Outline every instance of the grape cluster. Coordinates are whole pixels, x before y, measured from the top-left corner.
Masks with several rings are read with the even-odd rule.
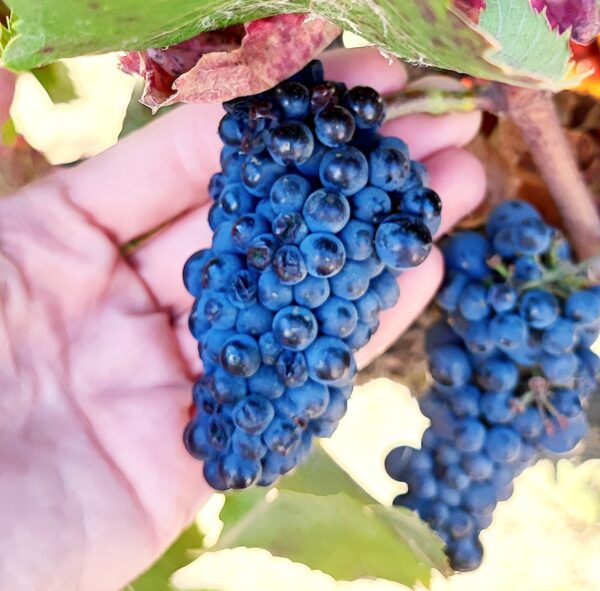
[[[267,486],[297,465],[309,452],[313,438],[331,435],[346,409],[356,368],[353,352],[365,345],[378,327],[380,311],[394,306],[399,296],[395,275],[422,262],[431,250],[431,237],[440,224],[441,204],[437,194],[424,186],[427,174],[422,164],[410,160],[405,142],[376,133],[385,116],[385,103],[374,89],[359,86],[349,90],[342,84],[324,80],[321,64],[315,61],[295,76],[263,94],[228,101],[218,130],[224,144],[221,155],[222,172],[213,175],[208,189],[214,201],[208,219],[214,234],[211,248],[194,253],[184,267],[184,284],[196,299],[188,323],[198,345],[205,372],[192,389],[196,412],[186,429],[183,440],[191,455],[204,461],[204,477],[214,489],[242,488],[255,484]]]
[[[426,341],[432,387],[419,402],[423,413],[432,421],[423,436],[421,450],[403,446],[392,450],[386,458],[386,470],[391,477],[408,484],[408,492],[395,498],[394,504],[415,510],[442,536],[453,569],[464,571],[477,568],[483,556],[478,534],[490,525],[495,504],[511,496],[513,479],[543,453],[565,453],[572,450],[586,434],[587,424],[583,408],[600,375],[600,359],[589,350],[600,331],[600,290],[586,287],[587,279],[574,273],[568,244],[555,229],[546,225],[532,205],[521,201],[506,201],[490,214],[484,233],[462,231],[449,238],[443,246],[447,275],[436,300],[444,318],[429,329]]]

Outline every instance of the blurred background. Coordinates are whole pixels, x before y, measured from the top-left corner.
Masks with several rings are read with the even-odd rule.
[[[498,507],[493,525],[482,535],[486,553],[482,567],[473,573],[455,575],[449,579],[434,576],[433,591],[499,591],[516,590],[539,591],[600,591],[600,459],[599,431],[600,407],[597,402],[591,413],[592,430],[586,443],[573,457],[556,462],[548,459],[525,471],[516,481],[514,497]],[[117,54],[71,59],[64,62],[77,98],[64,102],[54,103],[36,76],[29,73],[19,76],[11,115],[16,130],[52,164],[72,164],[109,148],[119,137],[150,121],[151,113],[137,102],[142,87],[136,79],[119,71]],[[386,451],[399,444],[419,445],[422,432],[429,422],[422,416],[410,389],[417,393],[419,376],[423,374],[423,359],[419,357],[418,330],[411,330],[386,354],[361,374],[361,381],[350,402],[348,414],[331,440],[323,441],[324,448],[374,497],[387,505],[403,488],[384,474],[383,461]],[[323,574],[260,550],[238,549],[207,553],[176,573],[172,583],[177,588],[189,590],[254,591],[297,590],[400,591],[406,587],[381,580],[340,583]],[[513,124],[486,116],[481,134],[470,148],[483,159],[488,170],[490,201],[525,194],[543,207],[551,220],[555,214],[547,205],[549,197]],[[585,176],[597,196],[600,191],[600,100],[600,82],[592,76],[578,93],[563,93],[557,98],[563,120]],[[215,495],[197,517],[208,544],[217,539],[220,526],[218,514],[223,501],[222,495]],[[597,45],[579,56],[584,68],[600,58]],[[343,42],[351,47],[362,44],[362,40],[347,34]],[[477,215],[467,223],[478,223]],[[600,342],[594,348],[600,354]]]

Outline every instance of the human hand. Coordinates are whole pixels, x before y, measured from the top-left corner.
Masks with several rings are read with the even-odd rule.
[[[186,329],[191,299],[181,284],[181,266],[192,252],[210,245],[208,179],[219,167],[219,140],[216,129],[223,110],[217,104],[180,107],[100,156],[73,168],[59,171],[0,202],[0,520],[4,530],[0,543],[0,587],[17,591],[40,588],[49,591],[104,591],[118,589],[150,565],[189,521],[211,491],[203,480],[201,467],[184,449],[180,438],[189,415],[191,382],[200,369],[196,345]],[[381,133],[400,135],[409,145],[412,157],[425,160],[433,186],[444,202],[441,233],[474,208],[483,195],[485,182],[482,166],[460,147],[474,136],[479,126],[479,113],[434,117],[416,115],[387,123]],[[435,249],[425,263],[398,278],[402,294],[397,307],[384,313],[378,333],[358,355],[361,367],[392,343],[425,306],[435,292],[442,276],[442,257]],[[344,80],[348,85],[367,84],[384,94],[398,90],[406,81],[405,71],[396,60],[389,61],[373,49],[335,50],[322,56],[327,78]],[[125,257],[120,246],[178,216],[177,220]]]

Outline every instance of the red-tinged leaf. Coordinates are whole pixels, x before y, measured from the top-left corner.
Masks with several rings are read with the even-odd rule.
[[[202,33],[190,39],[165,49],[151,49],[141,52],[133,51],[121,58],[122,67],[125,72],[140,75],[144,78],[146,84],[142,98],[143,102],[154,109],[160,107],[174,95],[174,83],[178,78],[192,69],[203,55],[214,52],[227,52],[239,49],[245,33],[244,25],[235,25],[221,30]]]
[[[546,8],[546,16],[551,27],[557,29],[561,33],[571,27],[572,31],[571,35],[574,40],[581,43],[587,43],[594,39],[600,32],[600,0],[530,0],[532,7],[540,13]]]
[[[239,96],[265,91],[300,69],[327,46],[340,32],[339,28],[324,19],[303,14],[287,14],[262,19],[218,31],[201,34],[189,40],[165,49],[154,49],[141,52],[131,52],[121,59],[123,68],[127,73],[137,73],[143,76],[146,84],[142,102],[153,109],[179,102],[220,102]]]
[[[473,22],[477,23],[479,19],[479,15],[482,9],[485,8],[485,0],[454,0],[455,7],[468,17]]]

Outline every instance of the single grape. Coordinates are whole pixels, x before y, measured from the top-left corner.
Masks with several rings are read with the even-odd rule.
[[[442,203],[438,194],[429,188],[420,187],[412,190],[403,192],[400,207],[400,211],[405,214],[416,217],[426,225],[432,235],[436,233],[440,227],[441,221]]]
[[[528,338],[528,327],[524,320],[516,314],[505,313],[495,316],[489,323],[491,337],[495,342],[498,347],[504,350],[512,350],[524,346]]]
[[[220,360],[224,368],[234,375],[247,377],[256,372],[260,364],[260,352],[256,341],[252,338],[243,334],[239,334],[225,341],[220,356]]]
[[[369,223],[378,224],[391,213],[392,207],[390,198],[386,192],[376,187],[368,186],[363,189],[354,195],[351,202],[353,216],[357,219]]]
[[[281,109],[285,119],[292,120],[301,120],[308,116],[310,109],[310,92],[305,85],[294,81],[284,81],[275,88],[274,95],[274,99]]]
[[[300,245],[300,250],[301,254],[304,258],[307,271],[310,275],[316,278],[328,278],[333,276],[340,272],[346,261],[346,253],[343,245],[339,238],[332,234],[317,232],[311,234],[304,239]]]
[[[590,290],[581,290],[573,293],[568,297],[565,306],[565,316],[580,325],[587,325],[597,323],[600,316],[600,295]]]
[[[280,214],[273,220],[272,225],[273,234],[277,239],[286,244],[300,244],[307,235],[309,231],[308,227],[302,215],[296,212],[289,212]]]
[[[274,255],[280,244],[276,237],[272,234],[269,233],[256,236],[250,240],[247,249],[247,265],[252,269],[259,272],[266,271],[271,265]]]
[[[263,153],[256,155],[248,155],[244,161],[241,168],[241,181],[248,192],[255,196],[262,197],[268,196],[274,182],[286,172],[286,168],[273,161],[268,154]]]
[[[289,306],[278,311],[273,320],[273,334],[278,341],[284,348],[296,351],[300,351],[305,349],[313,342],[317,335],[318,329],[317,319],[309,309],[298,306]]]
[[[307,224],[312,232],[326,232],[337,233],[346,225],[350,217],[350,206],[347,199],[341,194],[331,190],[319,189],[310,195],[306,200],[303,207],[303,214]]]
[[[326,335],[342,338],[348,337],[354,330],[358,321],[358,313],[356,308],[351,302],[335,296],[330,298],[324,304],[315,310],[315,314],[319,324],[320,331]]]
[[[297,174],[287,174],[278,178],[273,185],[270,191],[270,202],[274,212],[278,214],[301,211],[305,201],[310,192],[310,184],[306,178]]]
[[[270,155],[277,165],[286,166],[306,162],[312,154],[314,146],[314,140],[313,135],[309,128],[304,124],[298,121],[288,121],[281,124],[271,131],[268,149]]]
[[[332,294],[341,298],[349,300],[355,300],[359,298],[367,292],[369,285],[369,279],[366,273],[362,262],[348,260],[342,269],[329,279]]]
[[[486,278],[490,273],[490,268],[487,261],[491,254],[491,249],[487,240],[477,232],[469,231],[464,231],[451,236],[442,246],[445,260],[447,266],[450,271],[461,271],[473,279],[480,280]]]
[[[233,418],[236,426],[248,433],[255,434],[261,433],[265,430],[272,420],[274,416],[274,411],[273,406],[267,398],[259,395],[252,394],[239,402],[235,407],[233,413]]]
[[[309,375],[314,381],[327,385],[334,385],[348,382],[353,378],[356,371],[356,366],[351,352],[347,345],[340,339],[327,336],[322,337],[318,337],[306,351],[306,355],[307,367]]]
[[[555,296],[551,293],[545,290],[539,289],[533,289],[526,292],[521,298],[519,309],[520,314],[532,328],[539,329],[544,329],[548,327],[558,318],[559,312],[559,306]]]
[[[385,264],[394,269],[402,270],[420,265],[427,257],[431,251],[432,241],[431,234],[425,225],[417,220],[399,215],[387,217],[376,231],[375,242],[375,248],[378,256]]]
[[[462,348],[451,345],[447,345],[434,348],[429,353],[430,371],[434,380],[439,384],[444,386],[457,387],[465,385],[471,377],[472,373],[471,365],[468,357],[466,353]]]
[[[320,278],[309,275],[299,283],[293,286],[293,295],[295,300],[298,305],[311,309],[317,308],[328,300],[330,293],[330,289],[328,281],[324,278]]]
[[[410,159],[404,151],[394,146],[380,143],[369,155],[369,180],[370,184],[387,191],[393,191],[401,189],[410,174]]]
[[[280,280],[285,285],[294,285],[300,282],[306,277],[307,273],[306,263],[301,252],[297,246],[293,245],[284,245],[277,250],[274,255],[272,265],[274,271]]]
[[[346,109],[340,106],[334,105],[330,105],[316,113],[315,119],[315,131],[318,139],[325,145],[333,148],[337,148],[347,143],[352,139],[355,128],[355,121],[351,113]]]
[[[356,86],[348,91],[344,98],[344,102],[354,115],[354,120],[358,128],[365,129],[371,129],[376,128],[383,122],[385,115],[385,104],[380,96],[374,89],[364,86]]]
[[[340,148],[332,149],[325,153],[321,161],[319,169],[319,175],[322,183],[325,188],[340,192],[344,195],[353,195],[362,189],[367,185],[369,172],[369,166],[363,153],[353,147],[347,146]]]
[[[374,243],[374,234],[375,230],[373,225],[359,220],[351,219],[340,232],[340,238],[344,246],[345,251],[348,258],[354,260],[366,260],[373,254],[374,250],[373,241]]]
[[[278,357],[275,364],[276,370],[280,378],[287,387],[297,387],[304,383],[308,377],[308,370],[306,358],[303,353],[289,350],[284,350]]]
[[[273,314],[269,309],[259,304],[254,304],[243,309],[239,310],[235,327],[238,332],[247,334],[257,338],[269,330],[272,322]]]
[[[503,227],[511,225],[516,226],[523,221],[530,219],[540,219],[540,215],[532,205],[524,201],[514,200],[510,200],[502,203],[493,209],[486,222],[486,230],[489,236],[493,236]]]
[[[501,426],[495,426],[490,429],[487,434],[485,444],[485,449],[490,458],[500,463],[511,463],[518,459],[521,447],[521,441],[519,436],[516,431],[509,427]]]

